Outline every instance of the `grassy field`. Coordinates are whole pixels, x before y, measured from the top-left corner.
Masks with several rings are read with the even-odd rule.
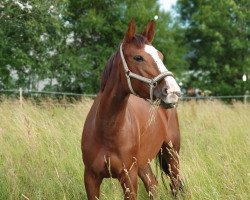
[[[83,166],[81,158],[80,143],[82,129],[85,118],[92,103],[89,99],[84,102],[65,106],[56,106],[48,101],[38,106],[25,102],[21,108],[19,102],[7,101],[0,102],[0,199],[50,199],[87,199],[83,185]],[[186,192],[178,197],[178,199],[195,199],[200,200],[209,199],[241,199],[245,200],[250,199],[250,106],[241,104],[228,105],[218,102],[189,102],[179,104],[178,111],[182,136],[181,161],[181,169],[186,185]],[[102,193],[100,199],[122,199],[121,188],[116,180],[106,179],[101,188]],[[159,182],[158,195],[157,199],[171,199],[169,187],[165,190],[159,174],[158,176]],[[139,200],[147,199],[147,195],[141,182],[139,182]]]

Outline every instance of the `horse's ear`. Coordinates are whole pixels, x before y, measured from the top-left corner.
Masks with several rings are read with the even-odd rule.
[[[130,42],[133,38],[135,34],[135,24],[133,19],[132,19],[129,24],[128,27],[128,29],[125,36],[124,41],[126,42]]]
[[[155,33],[154,30],[155,23],[154,20],[151,20],[148,24],[143,33],[141,34],[145,37],[146,37],[149,43],[153,43],[152,42],[154,38]]]

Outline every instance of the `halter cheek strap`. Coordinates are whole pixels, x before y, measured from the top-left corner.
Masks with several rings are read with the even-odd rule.
[[[132,72],[130,71],[125,60],[122,49],[122,43],[120,46],[120,53],[123,65],[125,72],[125,74],[126,76],[129,89],[130,90],[132,94],[136,95],[136,94],[133,89],[131,84],[130,77]],[[139,76],[138,74],[137,76]]]
[[[133,89],[130,78],[133,78],[140,81],[148,84],[150,88],[150,99],[153,103],[153,92],[155,87],[157,86],[158,82],[168,76],[173,76],[173,74],[169,71],[162,72],[162,73],[155,77],[151,79],[141,76],[130,71],[127,64],[125,59],[124,56],[122,49],[122,43],[120,46],[120,53],[124,69],[127,80],[128,86],[131,93],[137,96],[138,96]]]

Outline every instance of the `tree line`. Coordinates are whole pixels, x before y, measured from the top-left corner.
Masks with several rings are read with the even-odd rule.
[[[250,32],[249,28],[250,22],[250,2],[246,0],[213,0],[209,1],[201,0],[177,0],[174,16],[162,10],[157,0],[140,0],[136,1],[128,0],[63,0],[1,0],[0,6],[0,90],[21,87],[30,90],[41,90],[62,92],[93,93],[98,92],[100,75],[109,57],[116,51],[131,18],[135,20],[139,33],[150,19],[156,19],[156,35],[153,45],[164,54],[164,61],[169,69],[175,73],[178,81],[185,88],[195,87],[211,91],[213,95],[244,94],[250,87],[249,81],[250,67],[249,44]],[[245,82],[241,80],[244,73],[247,78]]]

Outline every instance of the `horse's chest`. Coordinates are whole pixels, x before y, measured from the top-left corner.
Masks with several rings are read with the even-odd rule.
[[[121,132],[125,131],[124,123],[122,121],[114,120],[115,121],[109,120],[102,120],[100,128],[98,128],[99,130],[100,131],[104,133],[110,134],[114,134],[115,136],[116,132]]]
[[[114,120],[110,119],[103,119],[98,122],[98,125],[96,129],[97,132],[101,133],[102,136],[106,138],[112,139],[113,138],[114,140],[124,136],[125,133],[127,137],[136,137],[136,131],[134,126],[128,120],[122,119],[121,120],[117,119]]]

